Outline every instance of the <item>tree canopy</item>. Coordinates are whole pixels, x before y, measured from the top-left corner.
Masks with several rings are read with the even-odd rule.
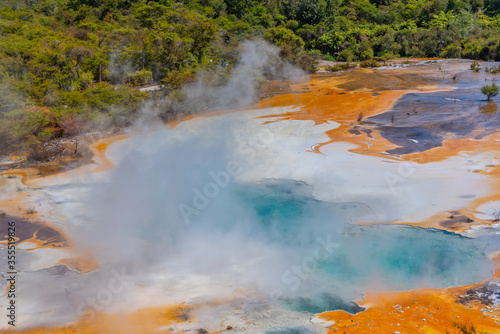
[[[281,57],[308,71],[313,71],[311,56],[340,61],[365,61],[373,58],[418,57],[457,57],[486,60],[500,60],[500,0],[121,0],[5,0],[0,3],[0,141],[0,151],[21,141],[39,141],[72,134],[75,128],[85,128],[85,124],[109,124],[126,125],[148,95],[133,87],[161,82],[166,88],[164,94],[170,94],[187,82],[192,81],[201,69],[215,76],[214,84],[220,83],[225,74],[219,65],[222,61],[230,65],[236,61],[238,43],[243,40],[263,38],[281,47]]]

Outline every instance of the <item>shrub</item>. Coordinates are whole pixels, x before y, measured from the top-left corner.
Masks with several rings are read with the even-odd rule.
[[[446,58],[460,58],[462,53],[462,49],[461,44],[460,42],[456,42],[454,43],[453,43],[444,48],[440,55],[441,57]]]
[[[481,331],[481,332],[477,330],[473,324],[472,324],[469,326],[457,323],[455,323],[455,325],[458,329],[460,334],[481,334],[485,333]]]
[[[336,72],[346,70],[350,68],[356,67],[356,65],[348,62],[346,63],[342,63],[336,64],[332,66],[327,66],[325,69],[326,71],[331,72]]]
[[[494,210],[492,216],[493,214],[494,220],[492,221],[496,222],[500,221],[500,208],[499,210],[498,208]]]
[[[126,81],[133,86],[141,86],[150,84],[154,81],[153,80],[152,72],[148,70],[141,70],[127,75]]]
[[[379,67],[381,66],[377,61],[373,59],[368,59],[370,60],[365,60],[360,63],[360,67],[366,68],[369,67],[373,68],[375,67]]]
[[[37,211],[33,208],[29,208],[31,209],[27,209],[25,212],[25,214],[32,215],[30,214],[35,214]]]
[[[485,72],[488,73],[492,74],[496,74],[500,73],[500,66],[496,67],[488,68],[485,68]]]
[[[497,95],[499,90],[497,85],[494,83],[490,85],[485,85],[481,88],[481,92],[485,95],[486,95],[488,101],[490,101],[492,97],[496,96]]]
[[[470,66],[470,69],[474,71],[475,72],[479,72],[481,68],[478,61],[473,61]]]
[[[356,57],[354,51],[353,52],[352,48],[347,48],[340,52],[338,59],[339,61],[350,62],[356,59]]]
[[[187,321],[190,319],[191,307],[183,305],[181,306],[179,306],[176,311],[176,318],[182,321]]]

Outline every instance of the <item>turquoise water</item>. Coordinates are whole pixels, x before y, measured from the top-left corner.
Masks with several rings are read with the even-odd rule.
[[[269,243],[280,244],[289,249],[290,253],[296,254],[296,264],[300,265],[304,259],[313,259],[314,272],[308,272],[307,279],[300,279],[300,287],[282,300],[283,304],[294,310],[315,313],[327,310],[342,309],[355,314],[362,309],[351,300],[359,297],[359,291],[370,291],[379,290],[402,291],[423,288],[441,288],[464,285],[482,281],[490,277],[494,266],[484,253],[485,244],[458,234],[436,229],[428,229],[405,225],[382,224],[363,226],[348,223],[351,219],[367,208],[359,203],[327,203],[316,200],[310,196],[310,188],[303,184],[290,182],[275,181],[256,187],[246,187],[239,191],[239,196],[257,213],[256,228]],[[335,244],[334,250],[320,258],[313,258],[314,250],[319,247],[318,238],[327,239]]]
[[[362,283],[368,279],[377,278],[391,287],[397,289],[412,289],[422,285],[439,288],[443,287],[469,284],[488,278],[493,266],[484,253],[483,249],[484,245],[480,244],[475,240],[442,230],[421,228],[404,225],[371,225],[373,226],[354,227],[339,236],[340,247],[332,256],[320,263],[320,268],[334,279]]]
[[[305,334],[314,333],[308,329],[304,327],[278,327],[266,331],[265,334]]]
[[[219,271],[231,270],[226,263],[251,263],[251,267],[245,267],[244,275],[256,273],[255,280],[263,285],[282,292],[280,303],[293,310],[316,313],[328,310],[342,309],[352,313],[359,312],[361,308],[351,301],[362,298],[362,293],[368,291],[402,291],[423,288],[441,288],[464,285],[484,281],[490,277],[494,266],[484,252],[485,245],[476,240],[442,230],[421,228],[405,225],[382,224],[363,226],[357,224],[370,214],[377,214],[377,210],[392,210],[389,206],[381,208],[371,208],[362,203],[354,202],[331,203],[318,200],[311,196],[313,188],[305,183],[287,180],[269,180],[256,184],[231,184],[198,215],[193,216],[191,224],[177,225],[164,223],[173,221],[153,213],[161,210],[154,208],[138,234],[149,241],[149,246],[166,245],[176,251],[170,255],[175,259],[184,253],[192,254],[193,258],[203,257],[207,268],[217,267]],[[236,248],[237,254],[229,260],[230,247]],[[328,241],[330,245],[327,251],[319,240]],[[151,205],[163,196],[156,196],[146,204]],[[301,270],[302,276],[290,270],[295,266]]]

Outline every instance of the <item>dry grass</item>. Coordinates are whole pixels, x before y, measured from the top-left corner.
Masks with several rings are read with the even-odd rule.
[[[184,305],[185,306],[181,306],[176,309],[176,315],[177,319],[184,321],[188,321],[190,319],[190,315],[192,308]]]

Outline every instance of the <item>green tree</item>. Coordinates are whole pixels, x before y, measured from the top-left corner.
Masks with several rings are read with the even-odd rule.
[[[233,14],[240,18],[248,11],[248,9],[252,7],[252,1],[250,0],[225,0],[226,7],[229,14]]]
[[[299,37],[294,34],[291,30],[284,28],[274,28],[268,29],[264,36],[267,40],[281,47],[288,47],[295,51],[301,49],[304,45],[304,41]]]
[[[215,36],[217,29],[213,23],[206,21],[202,22],[197,22],[193,24],[190,35],[191,35],[193,40],[192,47],[193,53],[197,58],[200,64],[207,48],[212,42],[215,38]]]
[[[327,11],[327,2],[323,0],[298,0],[296,12],[296,18],[299,23],[304,24],[317,24],[323,20]]]
[[[499,90],[497,85],[494,83],[490,85],[486,85],[482,86],[481,91],[487,97],[487,101],[489,101],[498,94]]]

